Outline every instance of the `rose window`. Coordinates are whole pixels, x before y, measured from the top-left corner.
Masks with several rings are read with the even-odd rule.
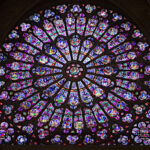
[[[111,145],[121,144],[126,145],[132,143],[142,143],[145,145],[150,145],[150,137],[148,136],[149,130],[148,123],[145,123],[142,129],[134,127],[135,122],[144,122],[144,118],[148,119],[149,113],[148,108],[150,96],[149,93],[150,82],[149,78],[150,72],[150,65],[148,64],[150,60],[149,46],[140,30],[123,16],[113,10],[87,4],[89,5],[60,5],[52,7],[30,15],[27,19],[18,24],[9,34],[7,40],[1,45],[0,56],[1,65],[0,68],[0,86],[1,90],[0,95],[1,112],[2,122],[0,128],[0,144],[11,142],[18,143],[19,145],[32,143],[37,144],[41,143],[48,144],[73,144],[84,145],[88,144]]]

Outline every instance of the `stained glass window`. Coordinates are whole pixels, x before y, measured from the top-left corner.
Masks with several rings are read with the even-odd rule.
[[[61,144],[65,145],[70,144],[83,145],[94,144],[103,146],[106,145],[150,145],[150,112],[149,103],[150,97],[149,93],[150,83],[149,77],[150,73],[150,47],[141,31],[124,16],[118,13],[113,10],[90,4],[86,5],[61,5],[49,7],[49,8],[33,14],[15,27],[9,34],[5,42],[1,45],[0,54],[0,140],[0,144],[16,144],[20,145],[31,144]]]

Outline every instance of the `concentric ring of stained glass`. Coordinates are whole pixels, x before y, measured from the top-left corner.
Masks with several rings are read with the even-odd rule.
[[[24,144],[73,144],[84,145],[88,144],[111,145],[121,144],[124,145],[133,144],[150,145],[150,137],[148,136],[150,131],[150,124],[148,120],[150,118],[149,101],[150,97],[149,92],[150,82],[149,78],[150,72],[150,67],[149,63],[150,59],[149,46],[140,30],[124,17],[112,10],[104,9],[98,6],[90,5],[58,5],[34,14],[17,26],[9,33],[8,38],[1,48],[0,53],[0,85],[1,89],[0,98],[0,105],[1,109],[0,114],[1,119],[0,128],[0,144],[8,143],[8,142],[21,145]]]

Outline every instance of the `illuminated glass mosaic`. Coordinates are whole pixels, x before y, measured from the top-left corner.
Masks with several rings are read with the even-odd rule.
[[[123,16],[113,10],[104,8],[100,6],[89,5],[60,5],[49,8],[33,14],[15,27],[9,34],[5,42],[1,45],[0,54],[0,116],[1,120],[0,125],[0,144],[11,144],[26,145],[31,144],[35,145],[42,144],[60,144],[64,145],[71,144],[75,144],[79,146],[93,144],[102,146],[109,145],[150,145],[150,111],[149,104],[150,96],[149,92],[150,86],[150,81],[149,77],[150,73],[150,48],[144,36],[139,29]]]

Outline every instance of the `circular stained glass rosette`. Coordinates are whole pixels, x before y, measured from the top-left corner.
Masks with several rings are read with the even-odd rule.
[[[19,24],[9,33],[8,38],[5,43],[1,45],[0,56],[1,65],[0,68],[0,85],[1,89],[0,98],[1,116],[4,120],[0,127],[0,143],[4,143],[14,141],[20,145],[28,143],[38,144],[39,143],[55,143],[60,144],[64,143],[71,144],[91,144],[96,143],[106,145],[121,143],[122,145],[126,145],[131,142],[138,141],[135,136],[135,130],[140,130],[133,126],[135,122],[140,122],[149,115],[148,106],[150,97],[149,93],[150,82],[149,78],[150,72],[150,68],[149,63],[150,59],[149,46],[140,30],[123,16],[111,10],[103,9],[98,6],[90,5],[60,5],[35,13]],[[147,137],[148,133],[142,133],[150,131],[142,128],[139,132],[143,135],[139,140],[143,140],[146,145],[150,144],[150,137]],[[130,131],[134,134],[134,141],[131,140]]]

